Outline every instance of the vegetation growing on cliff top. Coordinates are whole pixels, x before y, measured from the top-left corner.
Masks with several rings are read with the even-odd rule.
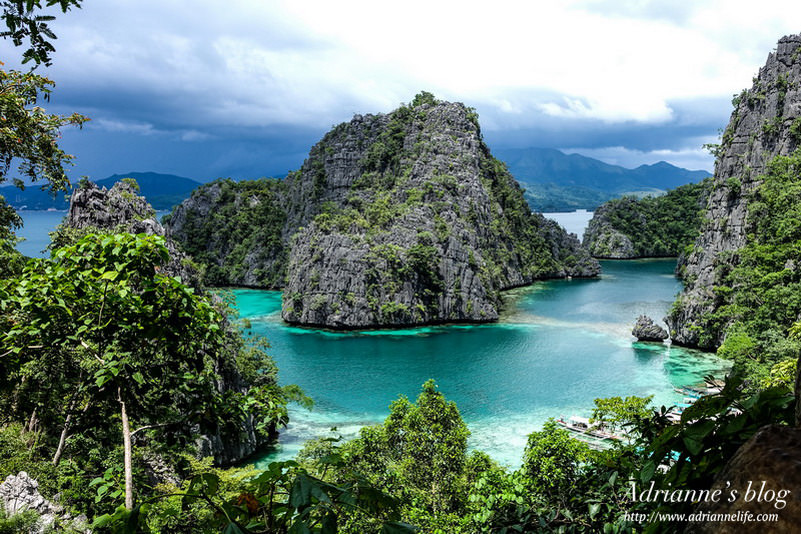
[[[193,193],[193,198],[208,201],[212,205],[203,213],[194,209],[184,209],[185,218],[180,239],[183,249],[206,268],[204,280],[210,286],[228,285],[243,279],[247,265],[269,258],[277,258],[273,268],[260,269],[254,273],[255,285],[271,288],[281,287],[284,283],[287,254],[281,233],[287,215],[276,197],[284,184],[275,178],[236,182],[228,179],[213,182],[204,186]],[[259,250],[264,257],[249,261],[252,250]]]

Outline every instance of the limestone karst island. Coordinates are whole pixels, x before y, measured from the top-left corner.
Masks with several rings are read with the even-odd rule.
[[[548,8],[407,5],[392,12],[344,3],[305,9],[241,0],[222,12],[204,2],[143,6],[114,0],[2,1],[0,115],[0,533],[308,533],[457,534],[521,532],[656,533],[797,532],[801,523],[801,129],[801,38],[786,27],[792,10],[747,22],[704,1],[680,8],[600,2]]]

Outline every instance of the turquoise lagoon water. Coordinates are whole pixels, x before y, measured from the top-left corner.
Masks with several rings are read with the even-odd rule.
[[[527,436],[551,416],[589,415],[596,397],[654,394],[656,403],[668,405],[681,401],[672,387],[700,382],[706,374],[724,375],[727,365],[710,354],[657,344],[638,343],[629,333],[638,314],[644,313],[658,319],[664,316],[680,286],[673,274],[674,260],[602,261],[604,274],[598,280],[562,280],[542,282],[506,293],[507,309],[500,322],[486,325],[428,327],[393,331],[333,332],[287,326],[280,321],[280,292],[249,290],[234,290],[240,315],[250,320],[255,332],[269,338],[271,354],[279,365],[281,382],[298,384],[317,402],[312,412],[292,407],[290,425],[280,436],[279,445],[257,463],[292,457],[308,438],[335,435],[354,437],[363,425],[378,423],[388,415],[388,405],[400,395],[416,398],[422,383],[433,377],[447,398],[456,402],[471,431],[470,446],[487,452],[504,464],[518,466]]]
[[[657,319],[664,316],[681,285],[672,274],[675,262],[671,260],[602,261],[604,273],[598,280],[549,281],[507,292],[507,310],[499,323],[485,325],[428,327],[405,330],[340,333],[290,327],[280,320],[280,292],[236,290],[240,315],[251,320],[254,330],[269,339],[282,383],[296,383],[315,399],[317,405],[311,412],[292,406],[290,426],[281,434],[278,447],[261,461],[293,457],[306,439],[330,434],[332,425],[346,438],[355,436],[363,425],[381,422],[388,413],[388,405],[401,394],[415,398],[423,382],[433,377],[447,398],[456,402],[471,431],[470,446],[486,451],[503,463],[518,466],[527,435],[540,427],[548,417],[590,414],[594,398],[615,395],[654,395],[658,404],[670,404],[680,401],[672,386],[699,382],[707,374],[724,375],[727,364],[708,354],[657,344],[638,344],[629,334],[637,315],[644,312]],[[66,212],[22,211],[25,225],[17,234],[27,239],[17,247],[28,256],[41,256],[49,241],[48,234],[60,223]],[[578,234],[586,224],[587,212],[548,215]]]

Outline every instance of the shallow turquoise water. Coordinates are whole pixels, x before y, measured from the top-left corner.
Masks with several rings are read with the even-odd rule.
[[[423,382],[433,377],[447,398],[456,402],[471,431],[470,446],[484,450],[503,463],[518,465],[528,433],[538,429],[548,417],[590,413],[595,397],[654,394],[657,404],[671,404],[681,399],[671,388],[701,381],[706,374],[725,374],[726,364],[711,355],[662,345],[636,343],[630,332],[637,315],[644,312],[658,320],[664,316],[680,286],[672,273],[675,260],[602,261],[604,273],[599,280],[564,280],[543,282],[507,293],[507,311],[499,324],[431,327],[394,331],[372,331],[344,333],[289,327],[280,321],[280,292],[235,290],[240,314],[250,320],[256,333],[266,336],[280,371],[280,382],[298,384],[317,402],[313,412],[292,408],[290,427],[282,433],[278,448],[260,461],[292,457],[308,438],[327,434],[332,425],[345,437],[353,437],[362,425],[380,422],[388,413],[388,404],[402,394],[415,398]]]

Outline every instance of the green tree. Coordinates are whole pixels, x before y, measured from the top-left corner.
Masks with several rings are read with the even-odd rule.
[[[21,270],[24,263],[24,257],[14,248],[18,241],[14,230],[22,226],[22,221],[16,211],[7,204],[4,199],[0,194],[0,279],[4,278],[17,273]]]
[[[320,465],[336,469],[341,477],[335,484],[313,476],[293,461],[273,462],[264,470],[247,473],[204,469],[167,494],[158,495],[139,505],[132,511],[121,506],[114,513],[100,516],[92,526],[118,532],[223,532],[233,534],[274,534],[305,533],[336,534],[349,515],[362,514],[375,520],[376,529],[383,534],[411,534],[417,530],[409,524],[398,521],[398,501],[370,484],[364,477],[348,469],[339,455],[334,453],[320,461]]]
[[[133,505],[132,436],[150,429],[172,430],[182,435],[190,434],[190,424],[209,429],[229,419],[235,424],[250,413],[251,408],[273,417],[285,414],[283,393],[275,385],[263,384],[246,395],[218,390],[219,372],[236,364],[227,342],[220,313],[208,301],[160,270],[169,257],[161,237],[129,234],[103,235],[91,234],[71,246],[55,250],[52,258],[29,262],[21,276],[7,281],[0,288],[0,309],[5,332],[0,337],[0,365],[4,376],[5,404],[11,414],[31,413],[46,426],[59,425],[60,431],[49,428],[50,435],[59,435],[52,463],[57,464],[72,429],[84,419],[112,421],[120,431],[124,448],[125,504],[129,510]]]
[[[7,27],[7,31],[0,33],[0,37],[11,39],[15,46],[22,46],[27,44],[28,48],[23,52],[23,64],[31,61],[35,63],[34,68],[42,63],[48,67],[51,63],[51,54],[56,50],[51,42],[57,38],[48,24],[56,18],[52,15],[42,14],[42,11],[55,6],[65,13],[73,7],[80,8],[83,0],[1,0],[0,7],[3,12],[2,18]]]
[[[468,430],[455,404],[446,400],[433,381],[429,379],[414,404],[403,396],[390,405],[390,414],[382,425],[363,428],[359,438],[343,446],[343,455],[352,469],[363,474],[371,481],[406,503],[404,518],[412,523],[431,526],[438,523],[445,531],[455,529],[461,519],[458,514],[464,510],[464,483]]]
[[[66,190],[69,184],[64,168],[74,159],[57,145],[57,140],[60,136],[59,129],[67,125],[80,126],[89,119],[77,113],[67,116],[47,114],[38,104],[40,100],[48,100],[54,84],[50,79],[30,73],[0,70],[0,156],[0,185],[7,180],[15,160],[19,161],[18,174],[33,181],[44,178],[53,191]],[[19,187],[24,187],[22,179],[18,177],[13,182]]]
[[[530,478],[533,488],[564,507],[570,499],[571,493],[575,488],[582,472],[582,463],[589,459],[591,451],[587,444],[572,438],[569,432],[558,427],[554,419],[549,419],[544,425],[541,431],[530,434],[523,458],[523,471]]]

